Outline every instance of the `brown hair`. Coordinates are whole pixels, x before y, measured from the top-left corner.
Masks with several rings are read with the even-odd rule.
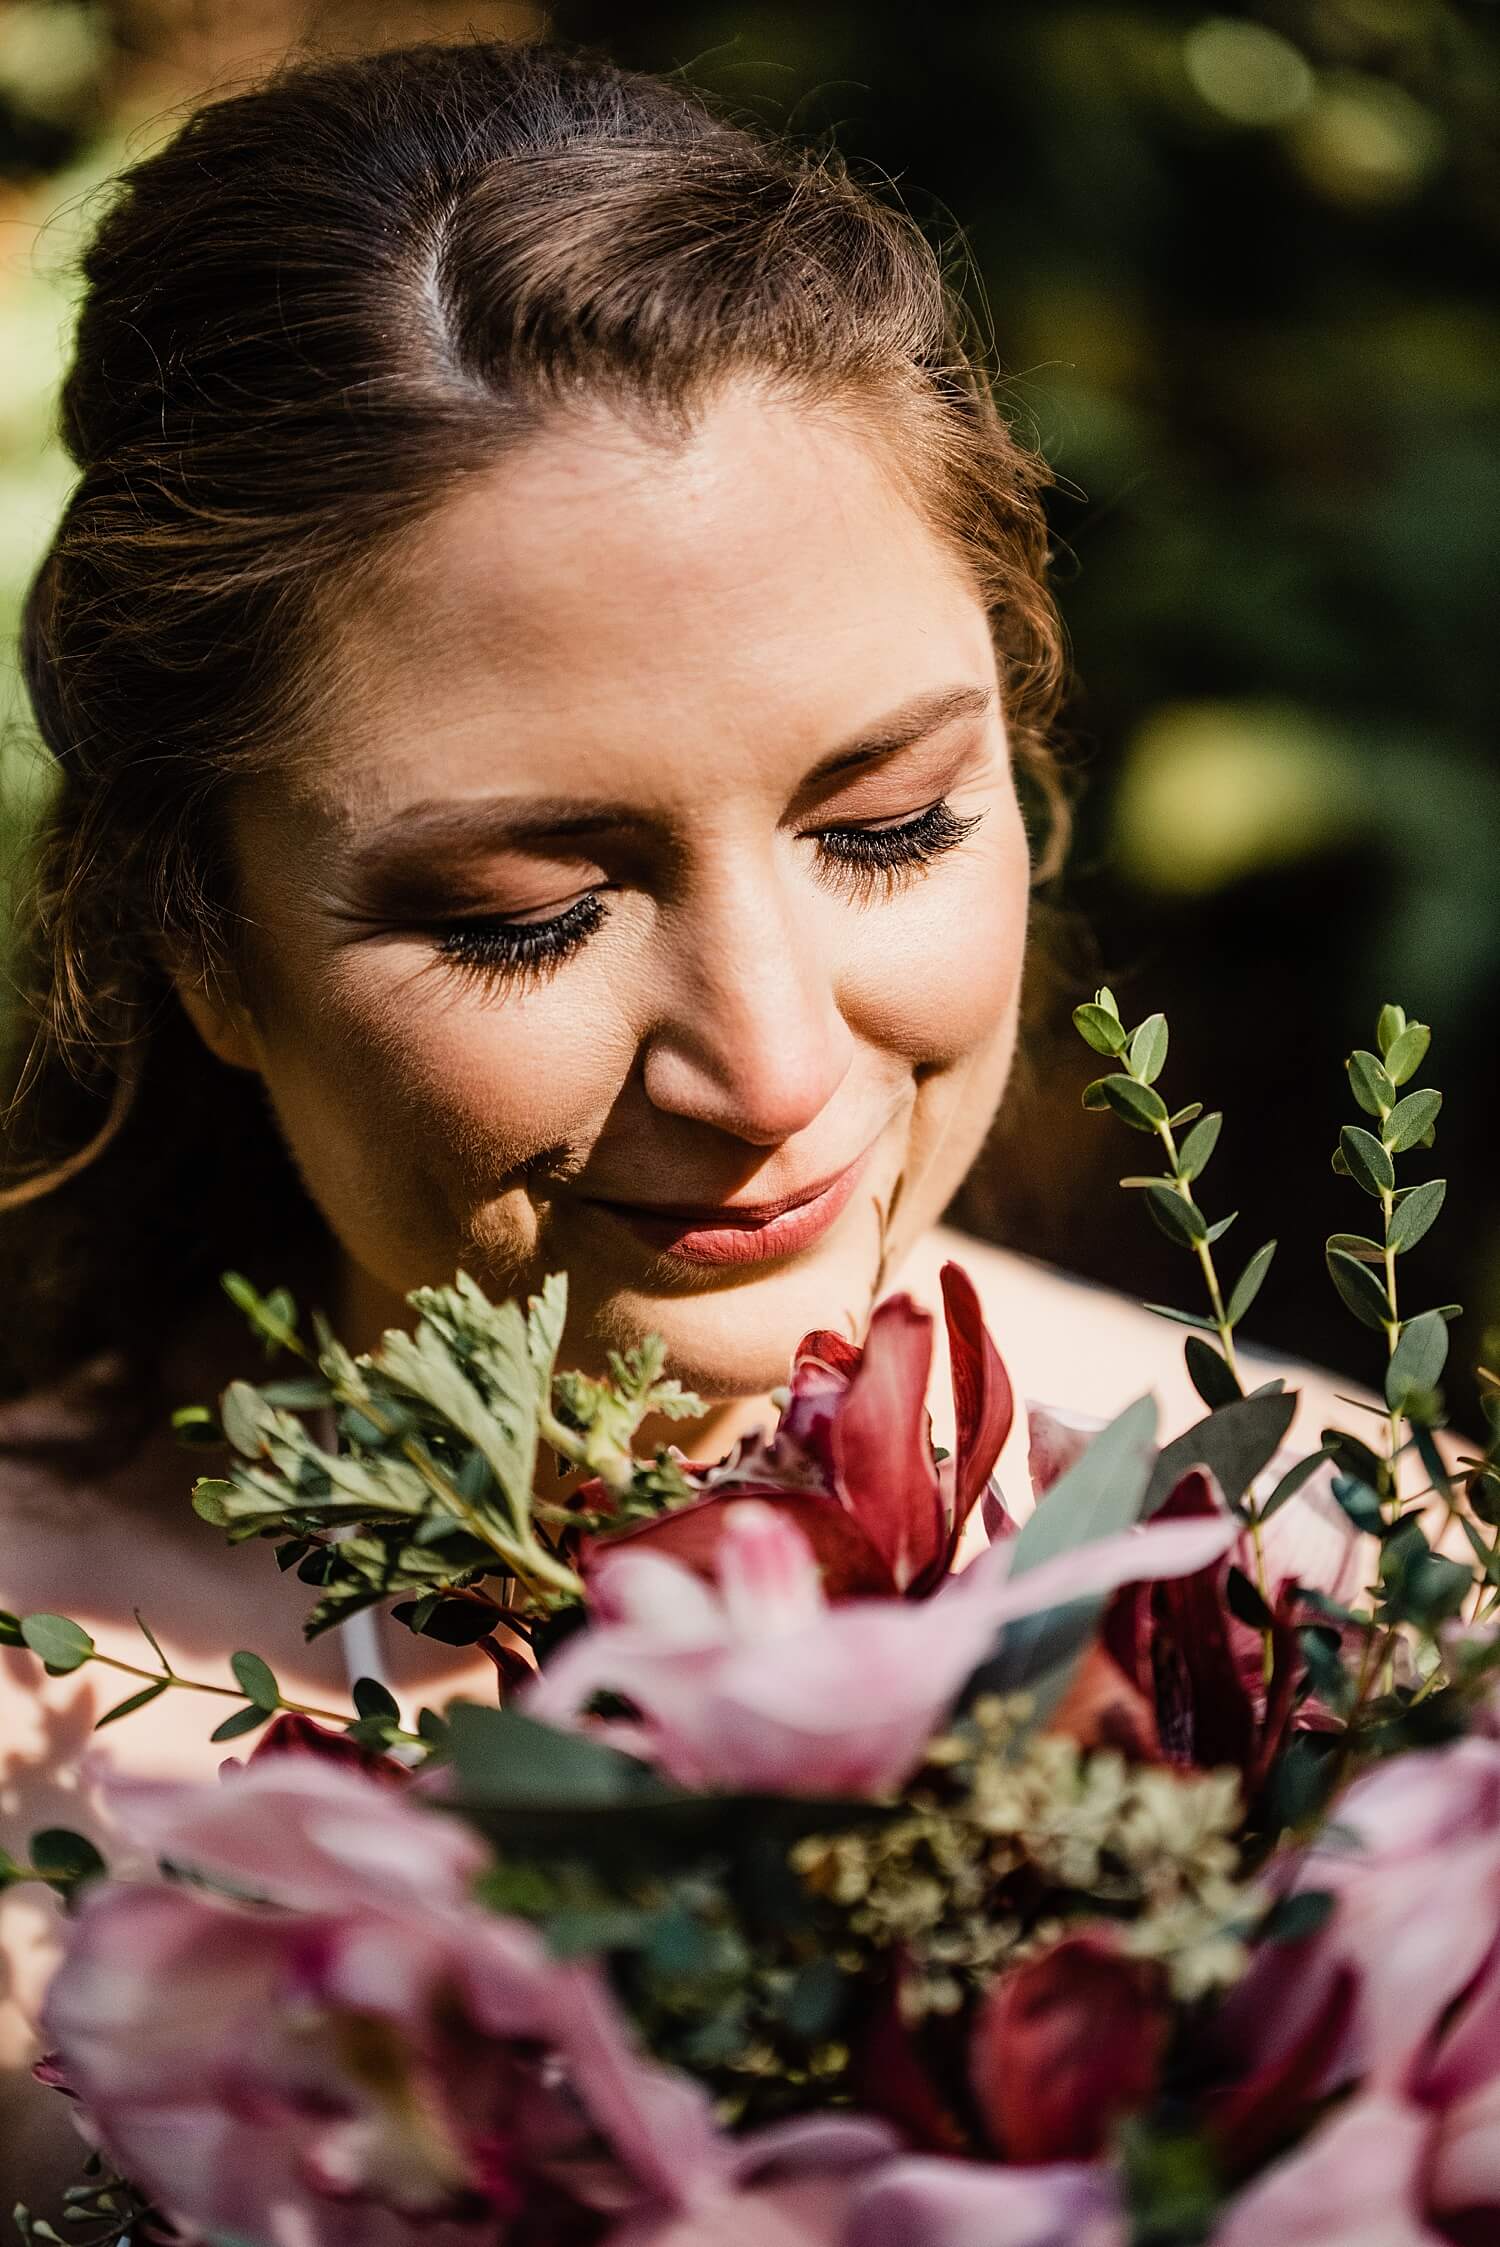
[[[1046,585],[1045,464],[1007,429],[968,315],[920,228],[827,151],[806,149],[716,115],[689,89],[553,46],[469,42],[286,65],[259,87],[201,107],[169,143],[124,174],[82,263],[86,289],[62,405],[63,437],[80,475],[25,609],[22,661],[37,720],[60,773],[37,835],[17,933],[20,1007],[0,1170],[0,1394],[18,1394],[108,1345],[147,1365],[154,1342],[231,1263],[268,1285],[316,1265],[329,1244],[255,1077],[216,1061],[188,1023],[163,963],[176,946],[211,976],[234,972],[236,910],[222,841],[224,792],[283,756],[320,704],[320,609],[450,489],[576,393],[679,423],[721,378],[740,372],[898,420],[931,519],[965,552],[991,611],[1015,756],[1032,786],[1039,872],[1055,865],[1066,820],[1049,737],[1064,674],[1061,630]]]

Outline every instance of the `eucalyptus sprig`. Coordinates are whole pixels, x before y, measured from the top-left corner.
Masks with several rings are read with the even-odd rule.
[[[1398,1187],[1397,1158],[1433,1146],[1442,1093],[1432,1088],[1401,1092],[1420,1069],[1430,1047],[1430,1029],[1393,1004],[1381,1008],[1376,1035],[1379,1054],[1358,1048],[1344,1063],[1354,1100],[1376,1128],[1356,1122],[1343,1127],[1331,1160],[1336,1173],[1351,1179],[1380,1206],[1380,1238],[1342,1231],[1329,1236],[1324,1248],[1329,1274],[1345,1305],[1364,1323],[1384,1333],[1388,1347],[1383,1389],[1388,1415],[1387,1447],[1376,1487],[1383,1504],[1400,1512],[1400,1461],[1406,1447],[1401,1424],[1405,1420],[1435,1484],[1447,1494],[1447,1481],[1430,1434],[1444,1416],[1440,1381],[1449,1351],[1448,1322],[1461,1313],[1458,1303],[1402,1315],[1398,1293],[1398,1259],[1424,1238],[1441,1213],[1447,1184],[1441,1177]]]
[[[1130,1031],[1122,1022],[1113,992],[1105,987],[1073,1012],[1073,1023],[1092,1050],[1118,1062],[1118,1069],[1090,1083],[1082,1094],[1085,1109],[1111,1111],[1132,1128],[1161,1140],[1168,1168],[1157,1176],[1130,1175],[1119,1181],[1124,1188],[1141,1191],[1152,1218],[1168,1238],[1197,1256],[1212,1312],[1208,1318],[1157,1303],[1145,1306],[1160,1316],[1199,1330],[1185,1343],[1187,1369],[1199,1394],[1212,1410],[1245,1394],[1235,1353],[1234,1330],[1253,1304],[1277,1251],[1274,1239],[1256,1250],[1226,1294],[1212,1251],[1236,1220],[1237,1211],[1210,1223],[1192,1191],[1216,1149],[1223,1120],[1222,1112],[1205,1113],[1199,1101],[1170,1112],[1156,1085],[1168,1056],[1169,1032],[1165,1016],[1158,1011]],[[1192,1126],[1179,1147],[1175,1133],[1184,1126]],[[1202,1338],[1209,1332],[1218,1336],[1219,1350]]]

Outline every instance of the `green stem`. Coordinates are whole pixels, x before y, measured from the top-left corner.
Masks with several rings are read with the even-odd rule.
[[[125,1675],[151,1684],[164,1685],[244,1702],[250,1698],[237,1686],[225,1686],[187,1678],[169,1669],[158,1671],[149,1670],[96,1650],[88,1659]],[[282,1698],[278,1700],[277,1711],[296,1713],[342,1725],[357,1721],[352,1712],[331,1710]]]
[[[1401,1326],[1397,1305],[1396,1253],[1388,1240],[1394,1204],[1394,1190],[1382,1190],[1384,1266],[1387,1297],[1393,1315],[1386,1327],[1389,1363],[1399,1341]],[[1393,1407],[1387,1414],[1389,1446],[1389,1495],[1394,1513],[1400,1515],[1401,1505],[1399,1454],[1402,1446],[1400,1415]]]

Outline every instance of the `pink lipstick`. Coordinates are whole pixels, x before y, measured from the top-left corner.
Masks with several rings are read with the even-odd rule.
[[[726,1205],[645,1204],[604,1200],[600,1203],[657,1252],[686,1263],[720,1267],[751,1264],[792,1255],[828,1231],[850,1201],[873,1149],[869,1149],[830,1181],[794,1196],[760,1204]]]

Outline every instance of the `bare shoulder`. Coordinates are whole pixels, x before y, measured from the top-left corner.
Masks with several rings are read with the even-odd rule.
[[[964,1266],[979,1295],[985,1318],[1007,1367],[1018,1401],[1032,1400],[1109,1418],[1148,1390],[1159,1398],[1163,1436],[1174,1434],[1202,1416],[1204,1408],[1185,1372],[1182,1329],[1152,1313],[1131,1297],[1026,1255],[939,1226],[919,1244],[893,1282],[936,1304],[941,1266],[949,1258]],[[1360,1386],[1288,1354],[1241,1346],[1242,1365],[1257,1383],[1279,1377],[1299,1396],[1288,1442],[1315,1449],[1322,1427],[1351,1417],[1338,1395],[1361,1395]]]

